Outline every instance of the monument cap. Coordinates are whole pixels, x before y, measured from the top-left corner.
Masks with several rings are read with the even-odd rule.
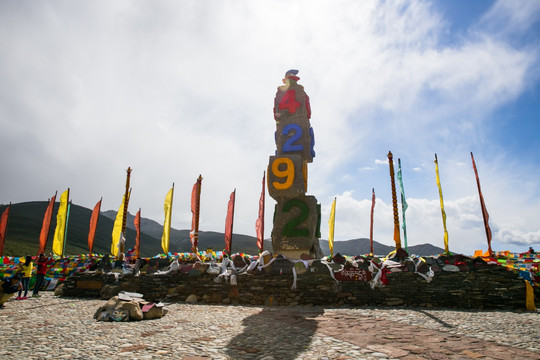
[[[295,69],[292,69],[288,70],[285,74],[286,76],[290,74],[294,75],[295,77],[299,72],[300,71]]]

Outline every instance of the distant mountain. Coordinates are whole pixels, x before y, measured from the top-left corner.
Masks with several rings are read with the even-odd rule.
[[[39,247],[39,240],[43,218],[48,202],[43,201],[12,204],[9,218],[5,244],[4,255],[14,256],[35,255]],[[88,241],[89,223],[92,210],[72,203],[70,211],[67,229],[66,254],[75,254],[88,253]],[[110,253],[111,239],[114,220],[100,214],[94,242],[93,252],[101,254]],[[161,241],[142,232],[141,237],[141,256],[153,256],[161,251]],[[56,219],[59,203],[55,203],[46,249],[47,253],[52,251],[52,245],[56,223]],[[136,234],[134,230],[127,228],[126,233],[127,239],[126,244],[127,248],[133,247]],[[5,209],[7,205],[0,205],[0,214]]]
[[[170,242],[169,248],[171,252],[191,252],[190,230],[178,230],[171,227]],[[199,231],[199,235],[198,246],[200,250],[204,250],[211,248],[216,251],[220,251],[224,249],[224,233],[209,231]],[[233,234],[232,249],[232,253],[241,252],[253,255],[258,254],[257,241],[255,237],[239,234]],[[159,244],[161,244],[161,239],[163,231],[163,226],[153,220],[141,218],[141,232],[148,234],[154,238],[159,239]],[[109,210],[101,213],[104,217],[105,216],[115,220],[117,211]],[[126,227],[134,229],[133,220],[135,216],[128,213]],[[271,240],[266,240],[264,245],[266,249],[271,248]]]
[[[14,256],[33,255],[37,253],[40,233],[44,214],[48,203],[44,201],[12,204],[8,225],[4,255]],[[87,243],[91,210],[72,203],[69,219],[65,254],[75,254],[88,253],[88,247]],[[148,257],[162,253],[161,242],[163,227],[155,221],[141,217],[141,256]],[[116,211],[110,210],[100,213],[94,245],[94,253],[104,254],[110,252],[112,228],[116,217]],[[362,238],[346,241],[335,241],[334,246],[334,253],[340,253],[346,255],[366,254],[370,252],[370,246],[369,239]],[[199,231],[199,249],[204,250],[211,248],[217,251],[224,250],[224,233],[209,231]],[[183,230],[171,229],[170,252],[187,252],[191,251],[190,230]],[[241,252],[253,255],[258,253],[255,237],[239,234],[233,234],[232,253]],[[445,251],[428,243],[409,247],[409,253],[424,256],[440,254]],[[128,213],[126,224],[126,249],[133,248],[136,235],[134,224],[134,216]],[[50,253],[56,224],[56,215],[59,204],[55,203],[48,240],[46,252]],[[378,255],[385,255],[392,251],[394,247],[381,244],[374,240],[374,253]],[[325,254],[329,254],[328,240],[320,240],[321,248]],[[267,239],[264,245],[265,249],[272,250],[271,241]],[[0,214],[4,211],[7,205],[0,205]]]
[[[360,238],[346,241],[334,241],[334,254],[338,253],[346,255],[370,254],[370,240],[366,238]],[[427,256],[440,254],[444,253],[444,249],[428,244],[421,244],[423,245],[408,246],[408,252],[410,255]],[[373,243],[373,250],[375,255],[386,255],[395,249],[395,247],[382,244],[375,241]],[[327,240],[320,240],[320,244],[321,248],[325,254],[329,254],[329,246]]]

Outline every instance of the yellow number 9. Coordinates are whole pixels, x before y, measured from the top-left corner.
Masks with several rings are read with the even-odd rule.
[[[272,164],[272,171],[275,176],[279,178],[286,178],[285,182],[282,183],[275,181],[271,184],[278,190],[283,190],[287,189],[291,187],[294,181],[294,174],[295,172],[294,165],[291,159],[282,157],[275,159]],[[284,170],[280,170],[280,165],[284,164],[286,168]]]

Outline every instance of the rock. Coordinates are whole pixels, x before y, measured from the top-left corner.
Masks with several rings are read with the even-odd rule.
[[[429,270],[429,265],[422,261],[418,261],[420,262],[417,265],[417,272],[423,273],[427,273]]]
[[[404,265],[405,265],[408,272],[414,273],[416,267],[412,260],[407,259],[407,260],[404,261]]]
[[[189,295],[186,299],[185,302],[189,304],[196,304],[198,301],[198,297],[196,296],[198,295],[193,294]]]
[[[123,291],[131,292],[135,292],[139,291],[139,287],[137,282],[128,280],[128,281],[123,282],[120,287],[120,290]]]
[[[64,285],[63,283],[59,285],[55,288],[54,293],[55,296],[62,296],[62,293]]]
[[[192,270],[193,268],[193,264],[185,264],[187,265],[182,265],[179,270],[180,270],[180,273],[185,274],[186,274]]]
[[[236,269],[241,269],[247,265],[249,265],[248,264],[244,258],[242,256],[238,255],[234,257],[233,262],[234,265]]]
[[[311,272],[320,273],[324,273],[329,274],[329,270],[327,266],[320,261],[322,260],[314,260],[310,265],[310,270]]]
[[[194,265],[193,269],[201,271],[201,273],[205,273],[210,266],[210,264],[206,263],[196,262]]]
[[[303,274],[307,272],[307,268],[306,267],[302,261],[301,261],[294,263],[295,272],[296,270],[297,275],[299,275]]]
[[[192,270],[189,270],[187,274],[189,275],[187,276],[198,276],[202,274],[202,271],[200,270],[194,269],[190,269]]]
[[[332,260],[334,263],[344,265],[346,261],[346,259],[339,253],[337,253],[332,259]]]
[[[228,298],[232,299],[236,299],[240,297],[238,288],[236,287],[232,287],[228,294]]]
[[[368,270],[370,265],[368,261],[362,258],[361,258],[359,259],[358,259],[354,262],[358,268],[365,270]]]
[[[402,261],[409,257],[409,256],[405,249],[403,248],[399,248],[396,252],[396,256],[398,259]]]
[[[331,262],[331,263],[328,264],[328,265],[332,270],[336,271],[340,271],[343,267],[343,265],[338,263]]]
[[[115,285],[104,285],[100,292],[101,299],[109,299],[118,294],[120,290],[120,287]]]
[[[271,275],[292,275],[292,269],[294,265],[294,263],[287,259],[283,257],[278,256],[273,263],[269,266]]]
[[[270,295],[265,299],[264,304],[266,306],[279,306],[279,304],[277,300],[275,299],[273,295]]]
[[[443,271],[450,272],[460,272],[460,268],[458,266],[446,264],[442,268]]]
[[[314,258],[307,254],[303,253],[302,253],[300,257],[301,260],[313,260]]]
[[[207,264],[209,265],[207,269],[206,268],[206,273],[214,275],[219,275],[221,272],[221,267],[217,264],[213,263],[211,264]]]

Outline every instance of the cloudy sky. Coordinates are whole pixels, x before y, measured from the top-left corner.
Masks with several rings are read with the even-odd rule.
[[[369,236],[369,217],[372,187],[376,194],[374,240],[393,245],[393,226],[388,151],[401,160],[408,207],[406,214],[409,245],[428,243],[443,247],[443,228],[433,159],[438,156],[451,251],[469,254],[487,246],[470,152],[474,153],[492,229],[494,250],[526,251],[530,245],[540,249],[540,141],[540,1],[258,1],[0,1],[0,203],[46,200],[70,187],[72,202],[90,208],[103,196],[102,210],[117,210],[124,192],[126,168],[132,167],[132,195],[128,210],[133,214],[141,207],[142,216],[163,222],[163,200],[173,181],[175,185],[172,227],[185,230],[191,226],[190,191],[199,173],[203,176],[200,230],[223,231],[229,194],[237,188],[234,232],[254,236],[262,176],[275,149],[272,109],[275,92],[286,70],[296,67],[312,103],[317,156],[309,167],[309,192],[322,204],[322,235],[327,239],[331,201],[337,196],[335,236],[337,241]],[[270,236],[274,200],[267,196],[265,237]]]

